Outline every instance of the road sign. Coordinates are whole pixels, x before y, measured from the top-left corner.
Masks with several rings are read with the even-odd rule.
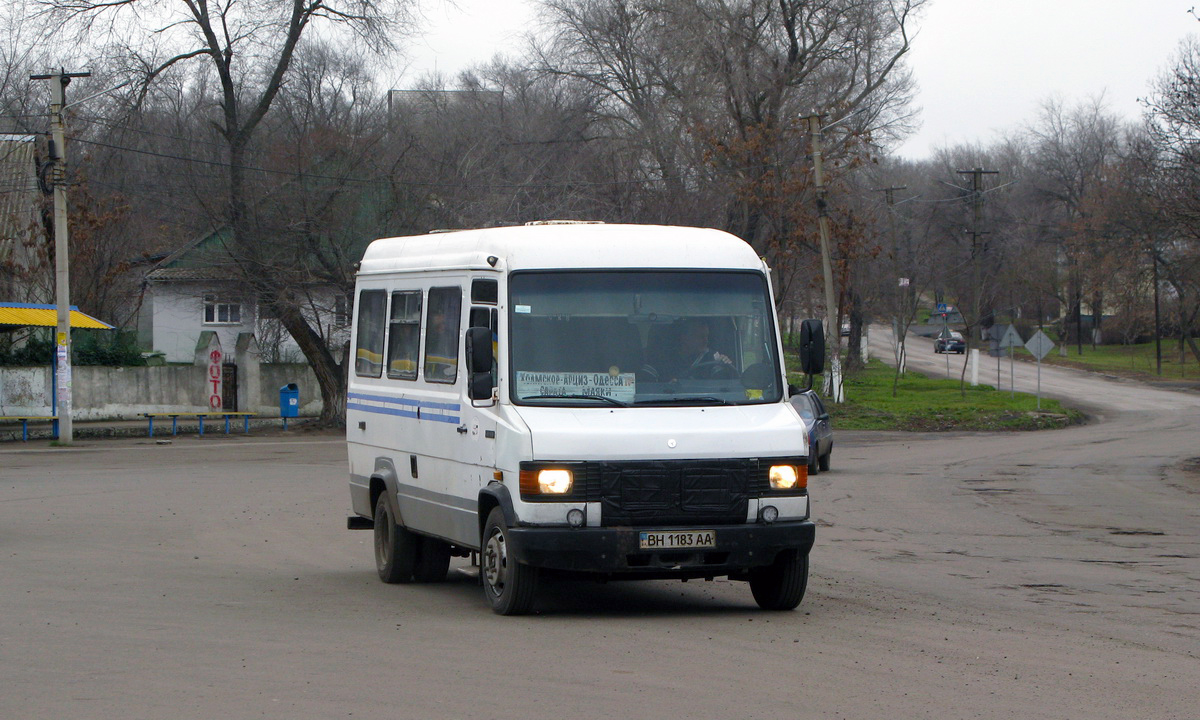
[[[946,303],[937,303],[936,307],[936,311],[940,313],[944,313],[948,311],[948,307]]]
[[[1019,333],[1015,330],[1015,326],[1010,324],[999,342],[999,348],[1003,349],[1013,347],[1019,347],[1024,345],[1020,337]]]
[[[1039,329],[1025,345],[1026,349],[1030,351],[1039,361],[1045,357],[1055,346],[1054,342]]]

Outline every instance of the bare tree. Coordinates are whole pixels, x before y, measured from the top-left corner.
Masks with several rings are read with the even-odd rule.
[[[1117,118],[1106,110],[1102,97],[1097,97],[1069,108],[1059,99],[1048,100],[1042,106],[1040,118],[1028,128],[1033,154],[1033,165],[1037,172],[1034,182],[1044,201],[1055,213],[1058,225],[1057,238],[1066,272],[1062,298],[1074,323],[1076,344],[1081,348],[1083,341],[1082,313],[1085,294],[1091,294],[1095,329],[1103,312],[1103,286],[1088,279],[1105,276],[1094,272],[1098,264],[1094,261],[1101,247],[1095,244],[1085,229],[1089,221],[1088,208],[1084,201],[1102,181],[1106,171],[1117,158],[1120,147],[1121,126]],[[1065,344],[1068,324],[1064,323],[1063,339]]]
[[[614,130],[638,149],[647,182],[662,183],[670,200],[705,181],[723,187],[724,217],[715,220],[769,254],[788,255],[786,246],[772,247],[778,237],[805,236],[792,215],[807,186],[803,116],[816,111],[828,113],[828,123],[848,119],[838,130],[859,138],[873,132],[878,140],[892,132],[903,133],[912,83],[901,61],[909,48],[910,23],[923,0],[784,0],[658,1],[601,0],[545,0],[554,40],[539,60],[543,70],[580,79],[596,89]]]
[[[1146,109],[1146,125],[1150,138],[1152,152],[1145,155],[1144,168],[1158,168],[1150,191],[1165,209],[1170,221],[1169,234],[1156,243],[1155,260],[1161,265],[1177,299],[1181,349],[1186,344],[1200,361],[1200,349],[1195,342],[1196,320],[1200,313],[1200,102],[1200,40],[1190,37],[1182,41],[1169,68],[1154,81],[1151,94],[1144,102]]]
[[[128,39],[119,37],[117,29],[134,27],[150,33],[155,43],[128,47],[129,54],[144,71],[143,87],[149,87],[161,74],[184,62],[200,60],[214,77],[217,100],[211,120],[225,145],[226,199],[222,220],[233,232],[225,250],[259,299],[283,324],[309,361],[321,387],[325,421],[344,422],[346,370],[304,312],[304,300],[274,266],[273,237],[254,220],[255,189],[247,179],[253,145],[292,71],[292,64],[304,37],[325,34],[350,38],[373,51],[391,50],[395,31],[409,23],[407,0],[250,0],[238,3],[200,0],[42,0],[45,5],[86,32],[98,33],[116,46]]]

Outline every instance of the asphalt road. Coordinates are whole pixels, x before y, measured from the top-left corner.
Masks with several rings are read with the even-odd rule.
[[[459,573],[440,585],[384,586],[375,577],[369,533],[344,530],[348,502],[345,451],[338,436],[178,438],[168,446],[145,440],[98,440],[67,449],[0,445],[0,718],[564,718],[1200,718],[1200,397],[1056,372],[1043,383],[1086,401],[1103,419],[1091,425],[1039,433],[926,435],[842,432],[833,454],[834,469],[810,482],[819,529],[808,596],[795,613],[759,612],[742,582],[546,583],[535,615],[508,619],[491,614],[475,581]]]

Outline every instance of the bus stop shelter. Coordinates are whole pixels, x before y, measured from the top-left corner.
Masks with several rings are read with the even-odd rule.
[[[26,327],[57,327],[57,305],[0,302],[0,333],[9,332]],[[21,422],[23,439],[27,437],[27,428],[30,421],[49,421],[53,423],[53,437],[59,438],[59,427],[57,402],[58,394],[56,390],[51,393],[52,403],[50,416],[39,416],[25,415],[0,417],[0,420]],[[84,313],[73,305],[70,310],[70,325],[72,329],[113,329],[113,326]],[[48,359],[55,371],[54,385],[57,389],[57,364],[54,357]]]
[[[57,327],[57,306],[48,304],[33,304],[0,302],[0,332],[11,331],[21,327]],[[70,323],[72,328],[103,329],[112,329],[114,327],[80,311],[73,305],[70,310]]]

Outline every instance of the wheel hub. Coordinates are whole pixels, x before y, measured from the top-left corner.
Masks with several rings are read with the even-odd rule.
[[[504,572],[506,565],[506,545],[503,534],[497,531],[490,536],[484,551],[483,562],[483,567],[485,578],[490,587],[498,591],[504,586]]]

